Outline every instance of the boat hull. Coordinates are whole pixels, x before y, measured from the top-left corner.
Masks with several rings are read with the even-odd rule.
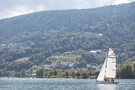
[[[108,82],[100,81],[96,81],[97,84],[118,84],[120,82]]]

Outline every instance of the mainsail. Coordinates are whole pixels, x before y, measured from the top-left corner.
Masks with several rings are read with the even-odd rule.
[[[106,58],[103,65],[101,70],[98,76],[97,80],[100,81],[104,81],[104,78],[115,78],[116,76],[116,58],[114,53],[112,49],[110,47]]]
[[[116,58],[114,53],[112,49],[110,48],[108,53],[106,66],[105,71],[105,77],[108,78],[115,78],[116,76]]]

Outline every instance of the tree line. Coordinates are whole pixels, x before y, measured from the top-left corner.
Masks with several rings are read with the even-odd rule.
[[[117,78],[126,79],[135,79],[135,63],[131,63],[123,65],[120,69],[117,70]]]
[[[35,73],[36,73],[33,77],[33,74],[32,76],[33,70],[28,70],[30,71],[26,70],[22,70],[21,72],[8,71],[4,71],[0,70],[0,77],[29,77],[44,78],[75,78],[79,79],[79,78],[83,79],[92,78],[96,78],[99,72],[100,71],[94,70],[81,70],[75,71],[77,70],[73,71],[75,70],[46,70],[48,71],[44,70],[46,69],[40,68],[38,69],[37,69]]]
[[[76,70],[46,70],[43,68],[38,68],[35,73],[36,73],[33,77],[32,75],[33,71],[32,69],[28,70],[25,70],[25,69],[19,72],[12,71],[0,70],[0,77],[29,77],[44,78],[71,78],[82,79],[93,78],[97,78],[97,77],[99,73],[99,71],[94,69]],[[116,78],[123,79],[135,79],[135,63],[128,63],[130,64],[125,64],[121,66],[118,69],[117,67],[117,71]]]

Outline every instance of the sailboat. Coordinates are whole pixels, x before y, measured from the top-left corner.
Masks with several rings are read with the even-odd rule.
[[[109,50],[107,54],[106,58],[100,72],[97,78],[97,82],[96,80],[97,84],[115,84],[119,83],[114,81],[114,80],[116,77],[116,57],[113,50],[110,48],[109,49]]]

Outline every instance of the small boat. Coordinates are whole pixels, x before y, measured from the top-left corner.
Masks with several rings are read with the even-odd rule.
[[[106,58],[100,72],[97,78],[97,79],[96,83],[99,84],[117,84],[120,82],[115,82],[114,80],[116,77],[116,57],[113,50],[110,48],[109,49],[109,50],[107,54]]]

